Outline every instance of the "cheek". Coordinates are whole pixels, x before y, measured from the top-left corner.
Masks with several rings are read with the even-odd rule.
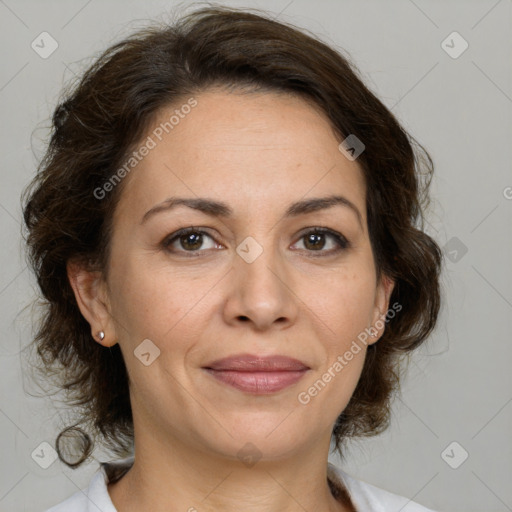
[[[322,415],[328,410],[330,419],[334,421],[347,405],[358,383],[364,363],[367,346],[362,335],[369,339],[365,329],[370,326],[370,319],[374,301],[374,290],[371,282],[359,279],[355,276],[351,279],[337,281],[341,284],[335,288],[332,284],[329,293],[322,295],[322,301],[318,303],[316,312],[321,321],[317,322],[317,339],[322,340],[323,356],[321,365],[298,397],[299,403],[306,404],[314,403]]]
[[[136,344],[146,338],[153,339],[161,344],[172,338],[177,342],[175,334],[179,332],[182,337],[187,337],[187,327],[193,318],[197,319],[206,293],[212,285],[208,279],[196,279],[189,276],[182,276],[176,269],[164,268],[151,268],[148,263],[126,258],[112,275],[113,290],[112,314],[116,322],[121,325],[120,336],[127,336],[131,344]]]
[[[365,341],[369,340],[368,333],[364,330],[370,326],[375,298],[375,284],[372,273],[367,267],[346,275],[339,275],[331,281],[329,293],[324,296],[323,303],[326,312],[325,323],[330,327],[323,335],[326,358],[325,363],[321,369],[311,392],[320,394],[320,390],[327,388],[326,392],[321,391],[324,397],[317,401],[319,407],[321,402],[331,409],[333,414],[336,418],[346,406],[359,380],[364,363],[367,347]]]
[[[361,270],[360,272],[351,272],[350,274],[336,275],[331,278],[329,286],[318,298],[318,302],[316,307],[319,314],[329,328],[327,339],[331,339],[331,344],[340,350],[348,343],[359,335],[366,328],[370,326],[375,300],[375,286],[371,272]]]

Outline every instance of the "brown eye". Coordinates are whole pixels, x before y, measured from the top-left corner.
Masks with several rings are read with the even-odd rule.
[[[190,252],[188,253],[198,252],[202,249],[208,249],[215,248],[217,244],[209,234],[202,230],[194,228],[187,228],[178,231],[165,240],[163,244],[165,248],[171,252]],[[209,247],[204,247],[205,241],[207,239],[213,240]]]
[[[303,234],[300,239],[304,241],[303,244],[305,249],[309,252],[315,252],[331,254],[348,248],[349,244],[346,238],[342,235],[331,230],[321,228],[317,228]],[[327,241],[331,238],[331,242]],[[324,250],[326,246],[328,248]]]
[[[187,250],[196,250],[200,248],[203,243],[203,235],[199,233],[191,233],[182,235],[178,238],[181,247]]]
[[[325,234],[317,233],[312,233],[304,236],[305,244],[304,244],[307,249],[317,250],[322,249],[325,245]]]

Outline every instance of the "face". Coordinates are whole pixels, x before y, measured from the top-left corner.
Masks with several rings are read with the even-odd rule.
[[[367,226],[365,182],[357,161],[349,161],[338,149],[339,142],[323,114],[300,98],[282,94],[258,93],[240,94],[213,90],[196,95],[197,105],[159,140],[152,130],[169,119],[179,105],[163,110],[149,134],[156,144],[129,174],[114,216],[108,277],[100,287],[102,300],[88,310],[90,322],[106,331],[105,344],[119,343],[130,375],[130,389],[135,427],[167,440],[233,458],[243,445],[251,441],[265,457],[276,458],[310,446],[320,438],[329,441],[334,422],[349,401],[360,375],[366,351],[364,343],[340,371],[333,368],[361,333],[386,312],[392,286],[389,281],[377,281]],[[258,386],[258,390],[230,385],[204,368],[214,361],[241,353],[263,356],[283,355],[298,360],[308,369],[295,374],[287,386],[275,388],[270,380],[254,374],[243,382]],[[223,208],[195,208],[182,204],[171,206],[170,198],[205,199],[223,204]],[[335,196],[344,198],[326,207],[311,200]],[[279,384],[286,372],[277,372],[274,378]],[[325,385],[308,392],[320,378]],[[179,232],[185,228],[192,228],[188,234]]]

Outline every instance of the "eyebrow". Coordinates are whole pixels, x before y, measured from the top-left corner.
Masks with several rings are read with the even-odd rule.
[[[141,224],[145,223],[149,218],[160,212],[168,211],[179,206],[186,206],[204,213],[205,214],[214,217],[231,218],[234,213],[232,209],[226,203],[206,198],[185,198],[171,197],[153,207],[145,213],[141,220]],[[363,227],[362,216],[355,204],[343,196],[337,195],[332,195],[326,197],[307,199],[292,203],[287,209],[285,213],[285,217],[293,217],[318,211],[331,208],[335,206],[344,206],[350,209],[356,216],[362,229]]]

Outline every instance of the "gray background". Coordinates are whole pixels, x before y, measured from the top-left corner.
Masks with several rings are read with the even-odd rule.
[[[437,169],[432,188],[434,201],[428,216],[428,232],[446,249],[447,258],[443,281],[445,301],[437,330],[429,342],[412,359],[401,397],[394,402],[392,427],[380,437],[353,443],[343,467],[355,476],[440,511],[497,512],[512,510],[512,376],[511,367],[512,297],[512,186],[511,157],[512,68],[511,42],[512,4],[511,0],[453,1],[397,0],[385,2],[365,1],[250,0],[226,5],[265,8],[281,19],[311,30],[328,43],[345,50],[353,58],[370,87],[432,155]],[[0,251],[0,306],[1,310],[0,373],[0,512],[41,511],[86,486],[98,462],[73,471],[57,461],[44,470],[30,456],[44,440],[53,445],[59,421],[65,419],[66,409],[45,396],[45,389],[37,386],[24,366],[31,334],[31,309],[25,307],[37,293],[33,280],[25,265],[20,238],[20,193],[33,174],[48,134],[49,119],[63,84],[90,64],[93,55],[153,17],[164,18],[175,2],[153,1],[24,1],[0,0],[0,36],[4,58],[0,73],[1,134],[0,199],[1,246]],[[48,31],[60,46],[51,56],[44,60],[30,46],[42,31]],[[449,57],[441,43],[455,30],[469,43],[469,48],[457,58]],[[450,468],[460,463],[466,451],[469,456],[457,469]],[[100,461],[105,454],[98,450],[94,456]],[[443,451],[455,440],[459,445]]]

